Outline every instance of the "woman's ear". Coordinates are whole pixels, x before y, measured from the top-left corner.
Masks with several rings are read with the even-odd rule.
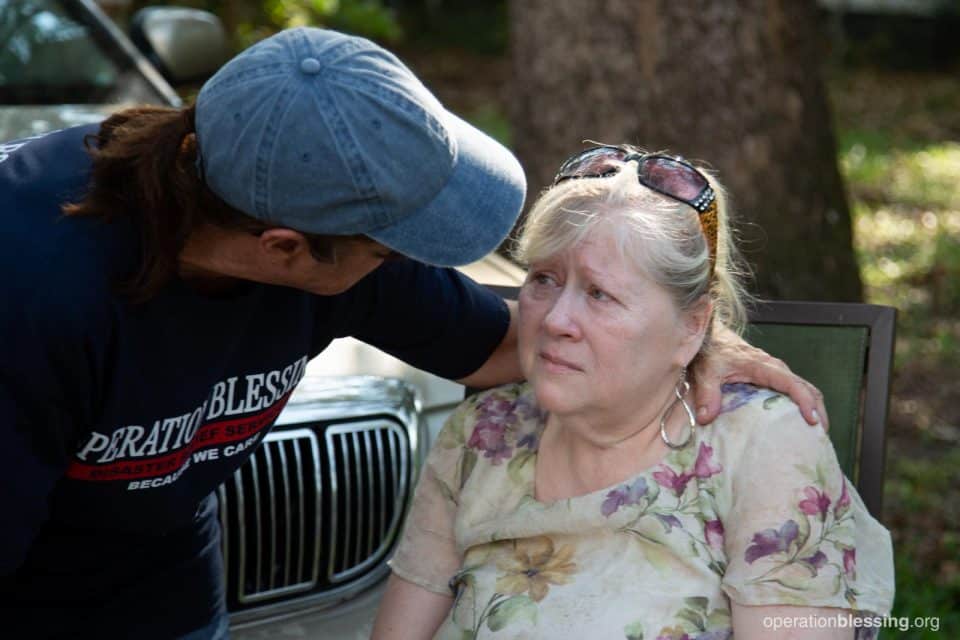
[[[291,264],[301,257],[310,256],[309,244],[303,234],[292,229],[284,228],[271,228],[259,234],[259,249],[269,261],[279,264]]]
[[[688,362],[694,358],[701,348],[708,329],[713,319],[713,302],[708,295],[704,294],[694,304],[690,309],[683,313],[681,324],[683,332],[682,341],[682,349],[684,357],[684,362]]]

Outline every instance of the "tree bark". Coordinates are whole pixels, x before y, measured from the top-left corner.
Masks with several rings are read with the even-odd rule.
[[[862,300],[862,285],[853,251],[850,214],[836,160],[835,144],[819,59],[821,41],[815,2],[803,0],[511,0],[510,21],[514,84],[511,103],[514,146],[529,175],[531,199],[549,183],[562,160],[582,148],[583,138],[612,144],[629,142],[650,150],[667,150],[711,165],[728,191],[737,221],[741,250],[755,270],[755,290],[762,296],[779,299]]]

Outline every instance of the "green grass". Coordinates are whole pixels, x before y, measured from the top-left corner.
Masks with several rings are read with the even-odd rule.
[[[893,457],[886,489],[888,512],[894,511],[897,596],[892,616],[913,618],[934,616],[939,618],[940,630],[911,628],[907,631],[892,630],[885,632],[885,637],[917,639],[952,638],[960,636],[960,566],[957,562],[960,554],[960,450],[956,448],[932,459],[900,458]],[[900,522],[902,518],[914,522]]]
[[[899,553],[895,556],[897,580],[897,602],[891,617],[910,619],[910,628],[905,630],[893,629],[884,630],[881,637],[885,640],[892,638],[907,640],[942,640],[946,638],[957,638],[960,633],[960,615],[956,604],[960,599],[960,583],[944,586],[931,581],[929,576],[918,570],[905,554]],[[926,624],[924,629],[915,621],[919,618],[932,618],[937,619],[934,624]]]

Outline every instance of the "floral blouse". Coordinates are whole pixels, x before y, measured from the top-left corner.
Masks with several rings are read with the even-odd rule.
[[[545,422],[529,384],[515,384],[491,390],[465,401],[445,424],[423,470],[399,548],[390,564],[395,574],[430,591],[455,596],[451,610],[435,637],[444,639],[491,638],[623,638],[627,640],[718,640],[732,638],[730,601],[746,605],[792,605],[849,609],[885,616],[890,610],[894,592],[892,550],[888,532],[871,516],[842,472],[824,430],[806,425],[794,404],[782,395],[743,384],[726,385],[722,413],[710,427],[697,428],[689,446],[669,453],[661,463],[622,483],[589,494],[545,503],[533,497],[538,440]]]

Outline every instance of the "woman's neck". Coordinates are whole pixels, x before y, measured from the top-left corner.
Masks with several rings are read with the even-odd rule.
[[[536,498],[543,500],[552,500],[590,493],[626,480],[660,463],[669,452],[660,435],[660,420],[670,401],[665,399],[658,408],[631,412],[632,421],[617,415],[549,415],[540,441],[536,477]],[[666,429],[671,442],[685,441],[690,426],[685,412],[677,406],[667,419]]]

